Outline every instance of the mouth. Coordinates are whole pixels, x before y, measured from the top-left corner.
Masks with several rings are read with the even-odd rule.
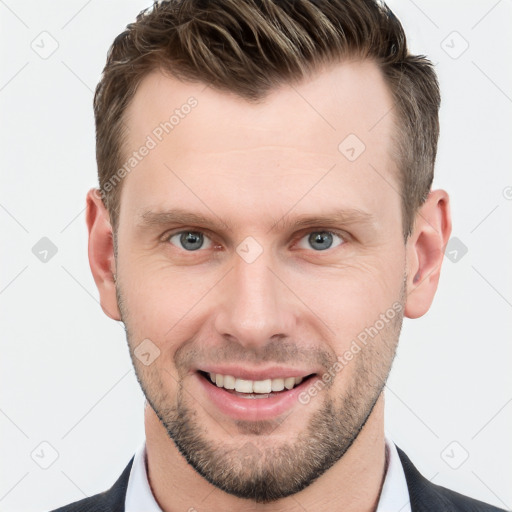
[[[316,373],[292,376],[281,376],[277,375],[261,380],[252,380],[232,375],[199,370],[194,373],[207,399],[207,402],[214,410],[237,420],[258,421],[273,419],[295,407],[300,406],[299,395],[308,387],[321,377]]]
[[[268,398],[294,389],[302,383],[307,381],[312,378],[316,374],[310,374],[305,376],[291,377],[281,377],[269,378],[262,380],[254,380],[244,379],[230,375],[225,375],[218,373],[199,371],[197,372],[211,384],[241,398],[254,399]]]

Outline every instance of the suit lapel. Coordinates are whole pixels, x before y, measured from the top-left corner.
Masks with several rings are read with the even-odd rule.
[[[125,502],[126,494],[130,473],[134,458],[133,456],[120,476],[110,489],[102,493],[102,498],[101,502],[98,502],[96,510],[99,512],[125,512]]]
[[[402,463],[407,483],[410,498],[411,512],[430,512],[433,510],[452,510],[453,504],[441,494],[437,492],[436,487],[418,471],[406,454],[397,446],[397,450]]]

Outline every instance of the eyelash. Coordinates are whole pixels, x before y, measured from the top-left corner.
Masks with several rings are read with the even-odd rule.
[[[313,233],[328,233],[337,236],[342,240],[341,244],[333,248],[334,249],[341,247],[350,239],[349,235],[345,232],[330,229],[314,228],[304,232],[294,238],[293,242],[294,244],[303,239],[307,235]],[[161,243],[173,245],[169,243],[172,237],[178,234],[190,232],[195,233],[200,233],[211,240],[215,247],[216,245],[208,231],[194,228],[195,229],[181,229],[176,231],[168,232],[162,236]],[[195,253],[196,252],[201,252],[201,248],[196,251],[187,251],[183,249],[183,252]],[[323,251],[312,251],[316,253],[322,253]],[[330,248],[325,250],[325,252],[328,252]],[[177,247],[175,248],[179,249],[181,248]]]

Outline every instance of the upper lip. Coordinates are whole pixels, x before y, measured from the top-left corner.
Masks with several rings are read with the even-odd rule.
[[[197,369],[204,372],[225,375],[230,375],[236,378],[240,378],[246,380],[251,380],[256,381],[279,378],[298,377],[304,378],[309,375],[317,373],[317,371],[309,369],[304,369],[281,366],[276,366],[264,368],[255,368],[251,369],[246,366],[220,365],[205,365]]]

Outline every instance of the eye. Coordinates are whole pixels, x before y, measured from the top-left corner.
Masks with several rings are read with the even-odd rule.
[[[299,244],[306,239],[310,247],[298,246],[304,249],[308,249],[311,247],[318,251],[321,251],[329,249],[332,247],[336,247],[346,242],[340,235],[330,231],[321,231],[315,231],[311,232],[305,236],[300,240]],[[336,238],[340,241],[337,243],[336,242]],[[333,246],[334,242],[336,245]]]
[[[167,239],[170,243],[189,252],[196,251],[201,248],[206,249],[210,248],[212,245],[212,241],[201,232],[197,231],[190,231],[182,231],[168,236]]]

